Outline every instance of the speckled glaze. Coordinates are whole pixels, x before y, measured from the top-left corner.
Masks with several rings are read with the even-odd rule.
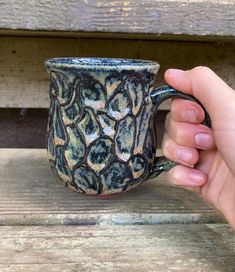
[[[68,186],[76,191],[89,194],[112,194],[128,190],[149,178],[154,177],[172,167],[176,164],[163,158],[155,158],[156,144],[156,130],[153,126],[153,119],[157,106],[166,99],[175,95],[191,99],[191,97],[180,93],[167,85],[157,89],[153,89],[153,85],[159,67],[158,63],[151,61],[120,59],[88,58],[58,58],[46,60],[46,67],[51,76],[50,91],[51,103],[50,107],[47,133],[48,145],[48,156],[52,168],[64,182]]]

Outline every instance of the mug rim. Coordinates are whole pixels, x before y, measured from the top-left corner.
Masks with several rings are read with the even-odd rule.
[[[120,58],[114,58],[92,57],[57,57],[55,58],[50,58],[45,61],[46,68],[50,71],[51,69],[56,68],[75,68],[92,69],[97,68],[105,70],[110,70],[119,68],[124,69],[136,69],[140,70],[148,68],[153,68],[158,69],[161,65],[156,61],[140,59]]]

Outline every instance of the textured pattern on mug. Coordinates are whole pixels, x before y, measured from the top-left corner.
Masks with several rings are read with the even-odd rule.
[[[48,125],[48,154],[51,165],[62,180],[76,191],[92,194],[108,194],[120,192],[131,188],[145,180],[149,173],[155,154],[155,145],[153,131],[153,106],[149,97],[149,89],[153,83],[155,76],[154,72],[143,70],[138,72],[129,70],[99,71],[83,70],[83,71],[52,69],[51,74],[50,94],[51,102]]]

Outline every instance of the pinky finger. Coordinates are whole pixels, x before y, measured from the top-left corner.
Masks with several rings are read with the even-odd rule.
[[[207,179],[207,175],[201,171],[197,169],[181,165],[178,165],[173,168],[167,172],[166,176],[170,183],[174,185],[186,187],[188,189],[193,187],[195,189],[191,189],[194,190],[196,189],[194,187],[200,187],[204,185],[206,183]]]

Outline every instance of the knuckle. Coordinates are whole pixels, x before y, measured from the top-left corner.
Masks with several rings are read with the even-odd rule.
[[[171,110],[171,114],[174,119],[178,119],[179,113],[179,107],[180,109],[179,100],[181,99],[174,99],[173,103],[172,101]]]
[[[171,152],[169,152],[171,144],[170,141],[169,137],[165,135],[162,142],[162,151],[164,155],[168,157],[168,154]]]
[[[171,115],[169,112],[166,116],[164,126],[165,130],[168,131],[170,126],[171,120]]]
[[[214,73],[209,67],[205,66],[198,66],[194,68],[193,67],[192,71],[197,74],[201,74],[208,75]]]
[[[179,174],[177,170],[175,168],[174,171],[171,171],[171,174],[167,176],[168,181],[173,185],[179,185],[181,183],[181,179]]]
[[[177,166],[176,169],[175,168],[173,172],[172,170],[171,182],[176,185],[180,185],[182,182],[182,176],[180,171],[178,169],[177,171]]]
[[[174,139],[177,144],[180,144],[184,142],[184,138],[185,132],[179,128],[177,130],[176,128],[174,135]]]

